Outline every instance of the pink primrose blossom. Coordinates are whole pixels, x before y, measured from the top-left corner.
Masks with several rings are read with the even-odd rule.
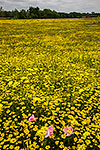
[[[70,127],[64,127],[63,130],[64,134],[66,134],[66,136],[69,136],[73,134],[73,129],[70,125]]]
[[[33,113],[31,117],[30,115],[30,119],[29,117],[28,121],[35,121],[35,118]]]
[[[52,125],[51,125],[46,132],[48,133],[45,135],[46,138],[50,136],[53,132],[53,128]]]

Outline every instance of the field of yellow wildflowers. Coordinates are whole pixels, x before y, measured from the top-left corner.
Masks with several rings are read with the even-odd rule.
[[[14,20],[0,20],[0,92],[0,150],[36,150],[76,150],[100,150],[100,18],[96,19],[56,19]]]

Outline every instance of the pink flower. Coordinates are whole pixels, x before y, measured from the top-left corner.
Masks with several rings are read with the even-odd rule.
[[[30,121],[35,121],[35,118],[33,113],[32,116],[27,120]]]
[[[51,125],[46,132],[48,133],[45,135],[46,138],[50,136],[53,132],[53,128],[52,125]]]
[[[64,134],[66,134],[66,136],[69,136],[73,134],[73,129],[70,125],[70,127],[64,127],[63,130]]]

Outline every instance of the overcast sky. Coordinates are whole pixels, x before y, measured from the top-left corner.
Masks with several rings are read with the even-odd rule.
[[[22,9],[27,9],[31,6],[33,7],[37,7],[37,6],[41,9],[49,8],[48,9],[59,11],[62,12],[74,12],[72,11],[79,12],[100,12],[100,0],[0,0],[0,6],[1,6],[6,10],[14,10],[15,8],[19,10]]]

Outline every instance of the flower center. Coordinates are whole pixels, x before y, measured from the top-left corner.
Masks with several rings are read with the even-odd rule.
[[[68,135],[69,134],[73,132],[71,130],[67,130]]]

